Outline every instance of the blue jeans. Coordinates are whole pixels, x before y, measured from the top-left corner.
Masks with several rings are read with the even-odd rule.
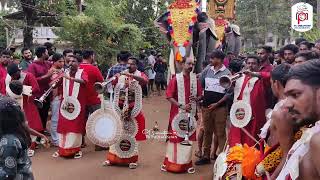
[[[59,140],[57,130],[59,116],[60,102],[61,104],[60,97],[59,98],[58,96],[54,98],[51,103],[51,109],[52,113],[51,122],[51,134],[52,142],[53,144],[58,146],[59,144]]]

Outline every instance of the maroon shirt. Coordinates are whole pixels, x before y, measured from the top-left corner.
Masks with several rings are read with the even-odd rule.
[[[271,72],[273,68],[273,66],[271,64],[267,64],[262,66],[261,67],[259,72]]]
[[[6,95],[6,91],[5,80],[7,75],[7,71],[5,67],[0,64],[0,94],[5,95]]]
[[[50,77],[45,79],[41,79],[41,77],[47,74],[49,69],[50,69],[51,65],[49,62],[45,61],[35,61],[31,64],[30,64],[27,71],[33,74],[36,78],[39,85],[40,90],[38,94],[37,92],[35,95],[36,97],[40,97],[45,91],[49,89]]]

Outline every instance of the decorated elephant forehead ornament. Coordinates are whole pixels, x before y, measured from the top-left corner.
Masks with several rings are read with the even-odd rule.
[[[168,30],[173,40],[173,45],[178,48],[178,51],[177,51],[175,56],[177,61],[182,61],[182,56],[183,58],[186,54],[186,47],[189,46],[192,37],[193,29],[194,25],[197,20],[197,14],[200,12],[199,7],[199,3],[193,0],[177,0],[175,1],[169,5],[168,10],[169,11],[168,18],[168,24],[169,22]]]

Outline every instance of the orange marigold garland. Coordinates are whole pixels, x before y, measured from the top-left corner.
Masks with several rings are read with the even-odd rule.
[[[191,0],[177,0],[174,2],[169,6],[168,21],[169,26],[168,27],[168,31],[170,34],[173,40],[173,44],[175,47],[184,48],[188,46],[189,46],[193,31],[194,24],[197,22],[197,15],[199,12],[198,5],[200,5],[196,2]],[[183,59],[181,58],[177,59],[176,60],[180,61]],[[181,54],[181,52],[180,51],[180,55],[185,56]],[[177,53],[176,56],[180,56]]]

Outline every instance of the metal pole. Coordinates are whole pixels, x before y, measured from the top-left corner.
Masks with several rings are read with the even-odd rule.
[[[319,30],[320,28],[320,0],[317,0],[317,16],[318,20],[317,21],[317,26]]]

